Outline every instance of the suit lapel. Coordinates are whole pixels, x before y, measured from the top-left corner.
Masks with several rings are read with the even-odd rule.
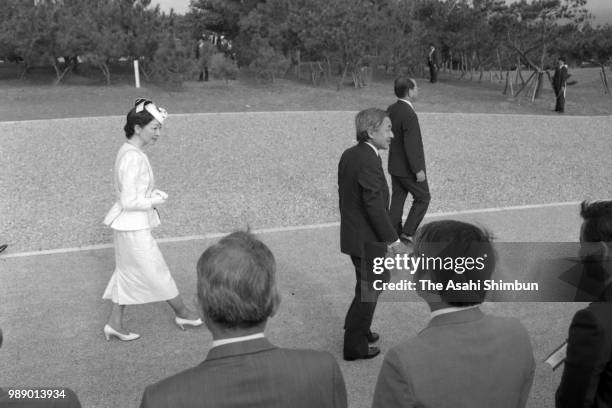
[[[364,143],[361,144],[370,151],[367,153],[370,157],[374,156],[375,164],[380,184],[383,188],[384,196],[385,203],[387,208],[389,207],[389,191],[382,164],[382,159],[379,152],[378,153],[373,150],[371,146],[369,146]]]
[[[210,349],[205,361],[208,361],[241,355],[257,353],[263,351],[275,349],[277,348],[265,338],[259,338],[257,339],[222,345]]]

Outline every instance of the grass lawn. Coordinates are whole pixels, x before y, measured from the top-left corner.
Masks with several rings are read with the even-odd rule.
[[[128,76],[120,76],[115,84],[107,86],[95,80],[74,76],[67,79],[66,84],[52,86],[53,77],[47,72],[34,72],[24,80],[15,79],[14,65],[0,67],[0,121],[56,118],[125,115],[134,99],[141,96],[151,98],[172,113],[339,110],[359,110],[369,107],[387,107],[394,99],[392,85],[393,77],[379,74],[370,85],[362,89],[356,89],[348,84],[338,93],[335,83],[316,87],[304,82],[289,80],[279,80],[275,83],[259,83],[247,77],[237,81],[186,82],[182,91],[168,91],[149,84],[137,90]],[[461,79],[455,74],[441,73],[438,84],[431,84],[424,78],[417,78],[420,89],[419,98],[416,107],[419,112],[509,113],[524,114],[554,115],[554,94],[547,79],[541,97],[533,103],[524,91],[516,98],[503,95],[504,83],[497,80],[493,82]],[[597,68],[570,69],[573,79],[578,82],[567,90],[566,115],[612,115],[612,95],[603,93]]]

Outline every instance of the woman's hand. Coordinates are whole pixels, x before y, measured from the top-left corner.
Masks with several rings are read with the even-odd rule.
[[[160,190],[155,189],[152,193],[151,198],[151,202],[153,207],[161,205],[165,203],[168,197],[168,194]]]
[[[153,196],[157,195],[161,197],[165,200],[167,200],[168,196],[168,194],[163,191],[158,189],[154,189],[152,193],[152,197]]]

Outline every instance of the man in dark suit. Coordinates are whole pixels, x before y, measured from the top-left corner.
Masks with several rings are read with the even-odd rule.
[[[424,217],[429,205],[430,199],[429,188],[426,175],[424,150],[418,118],[411,100],[417,97],[418,89],[415,81],[411,78],[401,77],[395,80],[394,89],[398,101],[390,106],[387,111],[391,120],[394,137],[390,146],[388,168],[392,183],[392,194],[390,214],[393,225],[402,240],[410,243],[414,234]],[[413,202],[406,220],[402,227],[402,219],[404,206],[408,193],[412,194]]]
[[[430,83],[437,83],[437,78],[439,66],[439,57],[438,52],[434,45],[435,44],[430,43],[429,48],[427,62],[429,67],[430,73]]]
[[[577,312],[572,320],[569,330],[566,358],[561,382],[556,393],[556,408],[584,407],[595,408],[612,407],[612,232],[612,200],[608,201],[583,202],[581,206],[581,215],[584,221],[581,230],[581,256],[583,257],[584,273],[601,282],[598,295],[598,301],[592,303],[586,308]]]
[[[344,352],[344,360],[371,359],[380,353],[379,348],[367,345],[378,340],[379,335],[370,330],[378,294],[372,287],[372,259],[379,256],[384,257],[389,249],[398,253],[408,251],[399,239],[388,215],[389,193],[378,149],[387,149],[392,138],[391,123],[385,111],[374,108],[358,112],[355,121],[358,144],[344,151],[339,162],[338,171],[339,205],[341,218],[340,233],[341,252],[350,256],[355,269],[356,277],[355,295],[345,318]]]
[[[517,318],[495,316],[483,313],[478,306],[484,301],[486,290],[484,285],[474,286],[491,277],[497,260],[487,232],[471,224],[450,220],[428,223],[417,231],[414,251],[423,262],[414,275],[417,292],[427,303],[431,312],[431,319],[426,327],[415,336],[392,348],[386,355],[377,380],[372,408],[394,408],[420,406],[436,408],[479,407],[514,408],[525,407],[534,377],[535,363],[528,332]]]
[[[556,99],[555,111],[560,113],[564,113],[565,97],[567,81],[569,77],[567,64],[566,66],[564,57],[559,57],[557,66],[554,73],[552,83],[553,81],[553,89],[555,93]]]
[[[205,251],[197,263],[197,297],[207,326],[212,333],[213,343],[205,360],[199,365],[146,387],[141,404],[142,408],[232,407],[299,408],[324,407],[342,408],[348,406],[344,381],[337,362],[329,352],[277,348],[264,337],[264,329],[268,318],[274,315],[280,302],[276,284],[276,265],[273,255],[266,245],[247,232],[236,232],[225,237]]]

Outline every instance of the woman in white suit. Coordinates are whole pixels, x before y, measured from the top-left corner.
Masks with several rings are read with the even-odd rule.
[[[127,122],[123,129],[128,140],[120,148],[115,162],[114,177],[117,200],[105,218],[104,223],[113,230],[116,267],[103,295],[103,299],[111,299],[113,304],[108,322],[103,329],[107,341],[112,336],[124,341],[134,340],[140,337],[137,333],[125,333],[122,322],[125,305],[140,304],[166,300],[176,313],[175,321],[183,330],[185,325],[198,326],[203,323],[194,312],[189,311],[181,299],[179,292],[156,242],[151,234],[151,228],[157,227],[160,223],[156,207],[163,205],[168,197],[163,191],[156,189],[152,169],[146,154],[141,149],[159,139],[163,121],[167,116],[166,111],[145,99],[138,99],[127,115]]]

